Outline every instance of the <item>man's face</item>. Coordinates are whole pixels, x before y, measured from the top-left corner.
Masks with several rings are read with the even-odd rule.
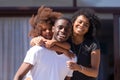
[[[59,19],[58,21],[57,19],[57,23],[56,21],[54,28],[53,26],[53,30],[54,34],[53,32],[53,38],[58,41],[62,42],[67,40],[70,35],[72,30],[71,31],[72,27],[73,26],[69,23],[70,22],[64,19]]]

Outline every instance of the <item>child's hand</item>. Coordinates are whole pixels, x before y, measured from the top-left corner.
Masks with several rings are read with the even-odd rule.
[[[44,45],[45,40],[43,39],[45,38],[38,36],[40,37],[36,37],[31,40],[30,45],[32,46],[37,45],[41,46],[39,45]]]
[[[45,43],[46,48],[50,48],[54,46],[56,41],[52,40],[46,40]]]

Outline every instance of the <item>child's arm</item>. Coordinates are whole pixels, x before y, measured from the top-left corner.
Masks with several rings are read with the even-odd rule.
[[[63,43],[57,42],[55,43],[58,47],[59,46],[65,49],[70,50],[71,47],[69,43],[65,42]]]
[[[30,40],[30,44],[31,46],[38,45],[44,45],[42,44],[46,43],[46,47],[50,48],[51,46],[55,45],[60,46],[60,47],[65,49],[70,50],[71,45],[70,47],[69,43],[65,42],[62,43],[54,41],[55,40],[48,40],[43,37],[41,36],[38,37],[32,38],[31,42]],[[47,42],[45,41],[47,40]]]
[[[55,45],[50,48],[48,49],[51,49],[57,52],[63,53],[65,55],[71,59],[75,56],[73,53],[68,50],[58,46]]]
[[[70,50],[71,47],[70,44],[66,42],[61,42],[63,43],[52,40],[47,40],[45,43],[47,48],[49,48],[55,45],[65,49]]]
[[[30,43],[32,46],[36,45],[45,45],[47,49],[48,48],[51,48],[53,50],[64,53],[64,54],[70,58],[74,57],[73,53],[71,53],[69,52],[70,48],[70,45],[66,42],[62,42],[64,43],[57,42],[53,40],[48,40],[44,38],[41,36],[37,37],[36,37],[32,39]],[[32,44],[33,44],[34,45],[32,45]],[[53,46],[54,46],[54,47],[53,48]]]
[[[35,37],[31,39],[30,44],[32,46],[37,45],[42,46],[40,45],[44,45],[44,43],[46,40],[44,37],[40,36],[36,37]]]

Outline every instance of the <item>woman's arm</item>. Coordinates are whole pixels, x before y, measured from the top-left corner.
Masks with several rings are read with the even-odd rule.
[[[26,74],[26,73],[34,66],[28,63],[23,62],[22,64],[16,73],[14,77],[14,80],[22,80],[23,78]]]
[[[92,51],[91,54],[91,67],[86,67],[81,65],[75,64],[77,63],[72,62],[69,64],[68,64],[70,69],[81,72],[82,73],[88,76],[93,77],[97,77],[98,75],[99,70],[100,58],[100,50],[98,49],[99,50]]]

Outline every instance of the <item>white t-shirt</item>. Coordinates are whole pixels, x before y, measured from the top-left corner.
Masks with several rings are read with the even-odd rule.
[[[28,75],[31,79],[32,80],[65,80],[63,79],[67,76],[71,77],[73,72],[73,71],[68,68],[67,69],[66,62],[72,60],[70,59],[66,56],[64,54],[58,55],[55,51],[47,49],[47,48],[39,46],[33,46],[33,47],[29,49],[24,60],[24,62],[32,64],[34,67],[28,72],[26,77],[28,77]],[[76,58],[71,59],[76,62]]]

